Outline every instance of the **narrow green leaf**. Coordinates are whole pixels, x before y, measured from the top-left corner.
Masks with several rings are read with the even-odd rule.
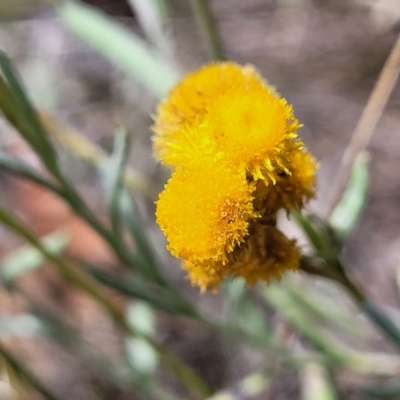
[[[297,303],[299,307],[304,308],[305,312],[310,314],[334,327],[336,327],[347,333],[360,339],[367,339],[367,327],[360,326],[361,323],[359,319],[355,318],[348,310],[344,311],[343,304],[335,302],[335,299],[328,299],[315,291],[308,287],[304,291],[304,288],[296,288],[292,286],[284,285],[286,289]]]
[[[33,232],[21,221],[9,211],[0,206],[0,222],[4,225],[11,231],[28,242],[40,251],[43,255],[49,259],[52,263],[64,277],[74,284],[75,287],[83,291],[99,304],[109,313],[120,328],[135,335],[137,335],[126,322],[125,318],[118,307],[107,297],[103,295],[97,284],[87,279],[81,272],[76,270],[60,258],[48,251],[38,240]],[[169,368],[185,386],[191,392],[195,393],[203,398],[209,395],[210,389],[208,385],[189,367],[176,356],[154,340],[149,337],[149,343],[151,343],[160,354],[161,362]],[[0,353],[4,356],[3,350],[0,344]]]
[[[269,339],[271,333],[265,318],[265,311],[261,310],[259,306],[255,303],[249,295],[249,289],[247,288],[243,279],[238,278],[229,282],[226,287],[226,295],[228,302],[227,323],[232,326],[239,328],[244,332],[252,337],[259,338],[260,341],[265,341]]]
[[[38,305],[31,299],[29,299],[30,312],[39,320],[42,328],[41,334],[52,339],[59,344],[69,349],[79,347],[81,344],[81,335],[78,329],[69,326],[62,320],[63,316],[57,316]]]
[[[25,366],[22,362],[11,353],[0,343],[0,357],[4,360],[5,364],[13,370],[16,374],[22,378],[47,400],[60,400],[58,396],[55,394],[48,388],[29,370]]]
[[[99,291],[99,287],[82,275],[81,272],[76,270],[58,256],[47,250],[32,231],[19,219],[11,212],[0,206],[0,222],[12,232],[26,241],[35,248],[58,269],[58,271],[76,287],[85,292],[107,310],[114,319],[121,327],[126,328],[124,317],[118,308],[106,297]]]
[[[319,253],[323,250],[324,246],[321,238],[317,231],[314,228],[307,217],[304,216],[298,212],[294,210],[292,214],[296,222],[303,231],[312,245],[313,245],[317,253]]]
[[[117,66],[133,76],[157,97],[163,97],[167,92],[178,80],[180,75],[174,67],[168,60],[155,50],[151,50],[143,40],[127,28],[108,17],[97,9],[78,2],[68,1],[58,9],[62,20],[68,28],[97,51],[107,58]]]
[[[99,163],[99,167],[103,180],[106,194],[109,204],[110,213],[113,230],[117,237],[122,241],[121,212],[119,206],[119,201],[123,188],[125,168],[129,151],[129,141],[127,135],[122,129],[118,129],[115,133],[114,138],[114,146],[112,154],[106,159]]]
[[[365,301],[359,304],[363,310],[375,324],[377,324],[386,335],[387,337],[391,338],[394,343],[400,348],[400,326],[397,325],[395,320],[392,319],[385,310],[376,304],[370,301]]]
[[[144,225],[140,220],[134,204],[127,190],[121,192],[119,200],[119,206],[122,217],[129,232],[136,245],[136,251],[133,257],[136,264],[139,267],[142,274],[160,285],[165,285],[165,280],[159,268],[154,251],[145,232]]]
[[[275,308],[312,343],[315,348],[322,351],[331,363],[337,363],[347,365],[351,365],[353,360],[347,350],[331,340],[319,331],[312,317],[303,310],[298,307],[297,301],[292,298],[283,288],[274,285],[268,287],[263,293],[267,301]]]
[[[6,80],[6,83],[1,78],[0,93],[0,105],[6,117],[24,137],[35,151],[46,166],[51,169],[57,164],[55,151],[45,132],[31,103],[20,82],[17,71],[13,67],[5,52],[0,51],[0,68]],[[8,86],[9,93],[7,93],[7,86]]]
[[[369,179],[369,162],[368,155],[364,152],[359,155],[354,163],[348,185],[339,203],[333,211],[330,217],[329,222],[341,240],[345,239],[349,235],[356,225],[365,206],[368,191]]]
[[[99,169],[103,178],[106,195],[108,200],[113,231],[120,242],[123,242],[123,230],[125,226],[130,233],[136,247],[135,252],[132,256],[132,266],[138,269],[142,275],[160,284],[164,284],[165,280],[162,275],[154,255],[154,251],[151,246],[144,231],[144,228],[138,219],[135,208],[128,192],[124,187],[124,175],[129,149],[129,141],[125,132],[121,130],[117,130],[114,137],[114,149],[110,156],[99,163]]]
[[[361,391],[375,397],[375,398],[392,399],[392,400],[400,398],[400,382],[397,378],[380,384],[364,386],[360,388]]]
[[[165,28],[167,24],[167,5],[165,4],[165,0],[128,0],[136,16],[141,27],[149,41],[161,51],[167,54],[171,54],[172,50],[171,38]]]
[[[12,286],[18,278],[27,273],[40,267],[47,259],[35,248],[31,246],[25,245],[10,253],[0,261],[0,281],[8,287]],[[66,247],[70,239],[70,235],[64,231],[56,231],[42,238],[41,241],[42,246],[49,252],[53,254],[60,254]]]
[[[11,156],[0,150],[0,168],[12,174],[29,180],[45,188],[62,197],[65,195],[60,188],[45,178],[37,172],[30,166],[26,164],[20,160],[16,158]]]
[[[138,277],[130,278],[118,278],[105,271],[90,266],[87,271],[96,279],[100,282],[114,289],[120,293],[137,300],[142,300],[147,302],[157,309],[165,311],[172,314],[181,314],[193,317],[197,316],[196,312],[189,304],[182,301],[174,296],[168,291],[158,286],[141,281]]]
[[[315,255],[323,259],[329,264],[334,263],[337,257],[338,247],[337,239],[333,233],[332,229],[328,224],[315,214],[311,214],[304,216],[292,209],[292,214],[300,228],[302,229],[315,251]]]
[[[302,400],[335,400],[338,398],[335,390],[331,380],[327,371],[323,366],[315,363],[309,363],[304,366],[301,372],[302,390]]]

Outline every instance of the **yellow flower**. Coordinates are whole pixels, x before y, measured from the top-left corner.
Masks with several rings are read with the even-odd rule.
[[[302,146],[301,142],[295,141],[300,124],[294,116],[292,108],[284,99],[278,97],[266,87],[260,86],[242,87],[244,86],[231,89],[216,99],[210,106],[204,124],[216,141],[216,152],[221,153],[228,163],[241,166],[245,172],[255,180],[268,178],[272,183],[276,182],[278,175],[282,171],[289,173],[290,153]]]
[[[235,87],[248,87],[265,85],[263,80],[251,65],[241,66],[231,62],[216,63],[202,68],[188,75],[170,91],[169,95],[158,107],[153,128],[155,135],[153,139],[155,153],[160,160],[168,165],[181,166],[178,156],[184,154],[185,148],[181,146],[180,139],[182,135],[182,129],[198,125],[207,113],[208,107],[213,100],[227,91]],[[195,140],[197,135],[192,131]]]
[[[267,185],[262,181],[258,181],[255,193],[255,209],[262,214],[266,212],[274,214],[282,208],[288,212],[293,208],[301,210],[309,200],[315,197],[315,190],[316,184],[315,173],[317,166],[317,162],[305,148],[290,153],[290,166],[287,172],[281,172],[275,185],[273,186]]]
[[[254,185],[249,185],[244,176],[238,173],[231,172],[226,174],[222,164],[204,165],[202,169],[192,170],[177,170],[172,176],[158,200],[156,213],[157,221],[169,242],[168,248],[174,256],[183,258],[201,260],[210,259],[226,261],[228,253],[232,252],[235,247],[243,242],[248,233],[250,221],[258,217],[252,205]]]
[[[280,209],[302,208],[315,195],[315,176],[316,162],[298,138],[297,132],[301,125],[295,116],[292,107],[269,86],[263,80],[251,65],[242,67],[233,63],[221,63],[207,66],[189,75],[176,86],[158,108],[153,129],[155,133],[154,146],[155,152],[162,162],[175,167],[175,171],[157,201],[157,221],[168,240],[168,248],[172,255],[183,259],[183,268],[188,271],[190,281],[204,290],[209,289],[216,290],[226,276],[241,277],[252,285],[261,280],[268,282],[272,279],[279,279],[284,272],[298,268],[300,253],[294,240],[289,240],[276,226],[277,214]]]
[[[290,240],[281,232],[273,226],[257,224],[254,234],[248,236],[245,244],[237,248],[235,252],[231,254],[227,262],[215,261],[216,260],[193,261],[184,260],[183,264],[183,268],[188,271],[190,280],[192,284],[200,287],[203,293],[206,289],[216,291],[218,287],[227,276],[244,278],[247,284],[253,285],[262,280],[268,283],[274,279],[278,281],[287,270],[295,270],[299,267],[300,252],[294,240]]]
[[[281,279],[282,275],[289,270],[296,270],[299,266],[300,253],[295,240],[290,240],[280,231],[274,226],[258,224],[255,233],[249,237],[243,250],[240,254],[233,267],[233,271],[230,275],[243,277],[249,285],[253,285],[260,280],[266,281],[268,283],[273,279],[277,280]]]

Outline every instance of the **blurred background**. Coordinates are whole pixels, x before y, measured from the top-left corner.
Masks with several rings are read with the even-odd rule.
[[[252,332],[266,332],[299,354],[313,346],[306,328],[285,315],[291,304],[272,289],[266,303],[257,292],[246,293],[252,304],[237,300],[245,290],[240,282],[231,282],[217,294],[201,294],[186,281],[178,262],[165,251],[165,240],[154,221],[154,203],[170,173],[152,157],[150,128],[160,94],[148,89],[152,84],[129,72],[112,53],[113,42],[96,40],[96,33],[78,26],[80,21],[57,9],[47,0],[0,0],[0,49],[6,52],[18,70],[25,87],[36,107],[57,119],[59,131],[66,133],[54,141],[64,171],[101,221],[107,219],[106,198],[98,171],[99,156],[112,152],[116,127],[123,126],[132,141],[129,164],[134,184],[134,197],[142,227],[146,232],[164,272],[179,291],[212,319],[234,317],[237,324]],[[318,174],[318,197],[308,208],[323,216],[341,157],[387,57],[400,31],[400,3],[396,0],[214,0],[209,2],[227,59],[255,65],[291,104],[303,125],[300,135],[320,163]],[[101,306],[73,286],[4,227],[0,226],[0,263],[2,269],[0,295],[0,339],[62,399],[86,400],[111,399],[195,399],[167,371],[159,370],[157,355],[141,342],[126,338]],[[146,330],[197,372],[214,390],[224,390],[235,399],[311,400],[342,399],[400,398],[400,393],[362,390],[366,385],[390,382],[400,372],[398,352],[360,313],[341,288],[323,280],[292,274],[286,284],[301,294],[310,294],[310,303],[320,305],[330,319],[329,324],[315,311],[300,310],[319,334],[365,355],[347,366],[336,361],[321,372],[317,363],[285,365],[244,341],[236,342],[198,320],[156,310],[146,303],[104,287],[104,292],[124,310],[134,325],[144,323]],[[394,91],[368,147],[370,182],[362,217],[342,248],[353,278],[374,299],[399,319],[400,211],[399,86]],[[135,35],[162,56],[168,66],[183,74],[212,61],[190,0],[92,0],[84,2]],[[46,236],[67,260],[82,260],[116,276],[124,276],[124,268],[103,240],[57,196],[38,186],[0,170],[0,203],[18,215],[39,237]],[[5,120],[0,118],[0,148],[43,173],[39,160],[21,137]],[[29,388],[15,391],[15,372],[4,363],[0,378],[0,399],[42,397]],[[167,390],[151,394],[140,389],[136,379],[151,379],[162,384]],[[73,330],[48,331],[48,315],[55,315]],[[243,379],[262,369],[265,373],[255,381],[242,389]],[[287,221],[282,221],[290,237],[299,237],[299,231]],[[322,397],[316,388],[321,382],[328,391]],[[77,138],[67,141],[68,134],[88,139],[81,143]],[[136,380],[129,378],[133,368]],[[87,141],[97,146],[94,151]]]

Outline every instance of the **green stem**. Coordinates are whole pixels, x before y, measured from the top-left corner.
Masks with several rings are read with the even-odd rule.
[[[378,308],[378,306],[368,301],[358,304],[363,310],[375,324],[379,326],[386,336],[393,340],[397,346],[400,347],[400,331],[398,326],[394,324],[394,323],[382,309]]]
[[[173,371],[176,376],[187,389],[199,398],[203,398],[209,395],[211,391],[206,383],[188,366],[171,352],[166,349],[153,339],[138,332],[131,326],[127,322],[123,312],[112,303],[108,297],[104,296],[101,292],[101,288],[94,282],[90,280],[77,270],[49,251],[42,245],[33,232],[14,216],[0,206],[0,221],[7,227],[16,234],[27,241],[56,266],[60,273],[75,286],[87,294],[104,308],[111,316],[124,333],[142,338],[146,340],[159,352],[162,362]]]
[[[389,338],[400,348],[400,329],[382,309],[368,299],[368,297],[350,280],[345,271],[347,270],[340,260],[338,260],[338,265],[339,269],[342,273],[342,285],[346,287],[360,307],[368,316],[373,323],[380,328],[383,333]]]
[[[16,358],[4,348],[0,342],[0,355],[4,360],[8,364],[12,367],[14,371],[26,380],[26,382],[30,384],[35,390],[43,395],[46,399],[51,400],[59,400],[59,397],[57,396],[49,389],[31,372]]]
[[[221,40],[217,32],[217,29],[213,15],[209,5],[208,0],[190,0],[191,5],[193,10],[198,24],[208,45],[213,60],[217,61],[221,61],[226,59],[222,45]]]
[[[347,269],[340,259],[336,258],[333,262],[322,265],[322,264],[314,259],[307,257],[303,257],[300,261],[300,268],[305,272],[321,276],[336,281],[346,288],[362,311],[364,311],[370,320],[390,339],[400,348],[400,329],[381,308],[369,300],[365,293],[348,277],[346,273]]]
[[[61,197],[64,197],[64,194],[60,188],[51,182],[47,180],[38,173],[28,165],[24,163],[13,157],[9,156],[1,151],[0,152],[0,168],[3,169],[11,174],[27,179],[45,188]]]
[[[62,197],[67,200],[67,202],[75,213],[87,222],[108,244],[123,264],[130,266],[135,266],[136,261],[132,253],[128,250],[123,242],[111,229],[107,229],[96,217],[79,195],[74,188],[63,175],[61,171],[57,170],[52,172],[53,174],[60,184],[62,189]],[[157,276],[153,276],[154,281],[163,287],[166,287],[170,288],[170,283],[160,274]]]
[[[132,257],[125,249],[124,247],[113,234],[113,233],[100,223],[98,219],[94,215],[92,211],[88,208],[86,204],[77,193],[75,190],[60,171],[52,171],[57,180],[59,181],[62,188],[63,198],[67,199],[68,203],[76,214],[83,218],[110,246],[123,264],[132,265],[134,264]]]

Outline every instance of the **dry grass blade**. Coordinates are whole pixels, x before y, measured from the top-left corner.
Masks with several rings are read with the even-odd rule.
[[[367,147],[373,132],[380,118],[398,78],[400,67],[400,36],[399,36],[383,68],[355,129],[350,142],[344,152],[333,186],[331,199],[328,203],[327,213],[328,217],[332,212],[340,199],[347,182],[352,166],[359,153]]]

